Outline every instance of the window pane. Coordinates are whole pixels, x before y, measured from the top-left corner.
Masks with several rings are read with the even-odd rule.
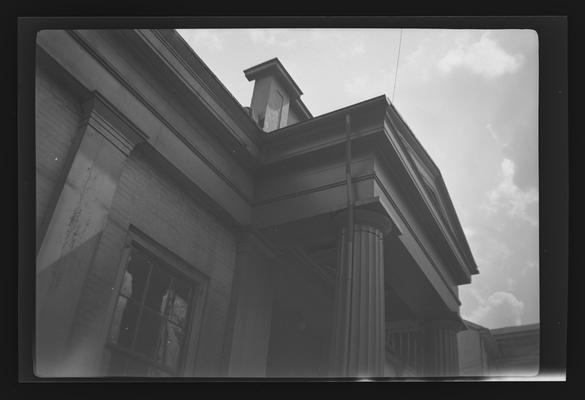
[[[122,315],[118,326],[116,326],[116,319],[112,327],[111,338],[113,342],[130,349],[136,326],[138,315],[138,307],[134,304],[123,297],[119,297],[115,313]]]
[[[123,353],[113,350],[111,359],[106,361],[110,366],[110,372],[115,376],[172,376],[168,372],[159,368],[167,368],[173,371],[178,371],[184,342],[184,336],[196,287],[194,283],[154,257],[138,248],[134,248],[128,263],[114,311],[113,320],[110,330],[110,342],[126,349]],[[125,351],[130,352],[126,356]]]
[[[158,312],[164,313],[168,301],[170,301],[170,295],[169,291],[170,285],[170,275],[160,268],[156,267],[152,271],[149,287],[146,296],[145,304],[152,309]]]
[[[174,282],[175,296],[172,309],[170,315],[171,321],[183,327],[185,326],[185,322],[187,314],[188,306],[191,295],[189,285],[185,281],[181,281],[177,279]]]
[[[142,300],[142,295],[144,291],[150,266],[151,261],[138,251],[134,250],[132,253],[131,258],[126,269],[122,285],[121,292],[124,296],[131,298],[140,303]]]
[[[166,328],[163,335],[161,336],[161,340],[157,355],[157,361],[158,361],[172,368],[178,367],[178,361],[179,361],[181,345],[183,340],[183,330],[173,323],[166,321]]]
[[[158,346],[158,340],[161,332],[161,328],[164,328],[164,324],[162,324],[162,319],[156,314],[144,308],[135,345],[135,351],[148,357],[154,359],[155,353]]]

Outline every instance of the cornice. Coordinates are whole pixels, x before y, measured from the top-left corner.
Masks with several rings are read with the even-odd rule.
[[[312,143],[305,139],[312,134],[316,132],[314,129],[310,131],[306,131],[291,139],[291,140],[301,144],[295,148],[291,143],[291,146],[294,150],[287,152],[283,155],[275,157],[264,156],[262,167],[266,167],[271,165],[291,159],[318,151],[319,150],[345,144],[346,139],[345,134],[341,132],[335,133],[327,140],[316,143]],[[351,140],[354,141],[375,135],[380,133],[382,128],[377,126],[353,132],[350,134]]]
[[[262,143],[262,138],[261,131],[249,116],[241,105],[207,66],[193,51],[173,29],[169,31],[173,38],[180,38],[177,42],[185,44],[187,46],[191,60],[186,59],[169,40],[168,35],[163,34],[168,30],[163,31],[159,30],[148,30],[182,66],[196,82],[204,88],[206,93],[229,117],[234,119],[234,125],[238,126],[241,130],[252,143],[259,147]],[[225,119],[217,113],[211,103],[202,97],[198,96],[200,100],[205,104],[211,113],[213,113],[217,120],[223,123],[226,128],[240,144],[244,149],[249,147],[239,136],[235,131],[233,127],[226,123]],[[151,46],[152,51],[161,59],[165,60],[167,65],[176,76],[197,95],[196,91],[192,87],[181,75],[181,73],[168,62],[167,57],[154,47]],[[195,71],[194,62],[196,62],[198,67],[208,73],[212,81],[207,80],[199,73]],[[149,45],[152,41],[145,35],[144,30],[135,30],[135,33],[145,41]],[[223,89],[219,92],[211,88],[211,82]],[[242,127],[236,122],[244,122],[248,127]]]
[[[382,113],[379,114],[379,122],[375,122],[379,111],[382,111],[384,96],[374,98],[304,121],[271,132],[266,138],[266,142],[262,149],[262,163],[263,167],[310,153],[322,149],[345,143],[346,139],[344,124],[344,116],[349,113],[352,117],[352,128],[351,136],[352,142],[384,131]],[[364,116],[367,116],[367,124],[363,124]],[[359,121],[359,125],[353,122]]]
[[[461,267],[469,271],[470,274],[477,273],[474,262],[470,262],[467,255],[460,249],[458,244],[462,239],[454,240],[455,234],[450,230],[450,225],[443,220],[443,214],[437,207],[428,191],[433,189],[425,187],[424,178],[417,167],[412,154],[405,148],[400,138],[404,137],[392,118],[386,119],[392,128],[392,132],[387,132],[387,136],[405,169],[418,193],[418,197],[422,199],[426,206],[425,208],[432,217],[435,225],[440,231],[443,239],[451,249]],[[455,225],[461,225],[455,213],[448,218],[453,221]],[[407,134],[414,135],[409,130]],[[451,202],[447,194],[448,201]]]
[[[452,256],[447,258],[455,257],[455,259],[462,269],[452,267],[450,262],[446,263],[454,274],[459,277],[458,281],[468,283],[468,278],[462,271],[467,270],[449,236],[446,232],[431,202],[429,197],[421,183],[419,173],[413,165],[408,153],[403,150],[390,133],[386,133],[387,138],[394,151],[393,152],[402,166],[402,171],[408,175],[408,183],[402,186],[404,194],[412,199],[411,204],[419,217],[427,216],[431,218],[432,224],[428,232],[432,238],[439,237],[439,241],[445,243],[450,250]],[[384,153],[378,152],[381,158],[388,164],[388,156]],[[439,253],[443,253],[438,247]],[[424,206],[420,207],[421,201]],[[434,234],[438,230],[439,234]],[[413,193],[414,195],[408,193]]]
[[[171,132],[191,151],[198,157],[219,177],[242,199],[249,205],[253,200],[244,193],[222,172],[216,167],[214,163],[189,142],[190,141],[173,126],[155,106],[150,103],[142,93],[138,90],[109,62],[81,35],[77,31],[69,30],[67,33],[78,43],[101,65],[120,82],[121,85],[127,90],[164,125]]]
[[[336,118],[343,118],[349,113],[353,115],[365,110],[370,111],[377,106],[383,106],[385,101],[385,96],[378,96],[373,98],[357,103],[314,117],[310,119],[293,124],[273,131],[266,135],[266,142],[270,143],[286,141],[287,139],[299,137],[299,135],[306,135],[314,132],[318,126],[329,123]]]
[[[432,256],[428,251],[426,247],[422,242],[415,230],[409,222],[407,218],[395,202],[383,183],[378,176],[375,176],[375,181],[378,185],[398,215],[401,221],[405,226],[413,239],[414,239],[418,246],[422,251],[426,258],[434,269],[459,306],[461,303],[457,295],[452,289],[450,285],[445,278],[441,270],[435,262]]]
[[[303,93],[302,91],[288,72],[277,58],[273,58],[262,63],[244,70],[244,73],[249,82],[267,75],[272,75],[278,80],[282,82],[294,99],[295,98],[299,98]]]
[[[455,210],[445,185],[441,172],[395,108],[390,103],[387,109],[386,118],[392,126],[402,144],[409,147],[433,179],[431,191],[435,189],[440,206],[444,211],[436,210],[437,206],[433,207],[433,202],[431,198],[425,196],[429,206],[435,211],[435,217],[445,236],[457,239],[450,244],[457,248],[460,255],[465,261],[461,261],[463,265],[466,265],[472,274],[478,273],[477,267],[461,226]],[[419,181],[419,190],[422,193],[426,192],[420,182],[424,179],[421,175],[417,168],[413,168]],[[413,157],[410,151],[406,151],[407,157]],[[399,129],[396,123],[400,124],[402,129]],[[441,220],[445,217],[449,222]],[[414,161],[411,158],[410,162],[414,165]],[[463,245],[463,250],[458,247]],[[397,118],[393,118],[393,113]]]
[[[408,125],[398,111],[390,101],[387,101],[386,117],[390,120],[398,122],[400,124],[402,129],[397,131],[401,134],[401,139],[408,143],[410,147],[414,150],[427,170],[431,173],[433,177],[440,175],[440,170]],[[402,131],[406,131],[409,135],[402,135]]]

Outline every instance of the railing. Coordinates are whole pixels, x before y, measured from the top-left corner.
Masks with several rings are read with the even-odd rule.
[[[396,327],[388,324],[386,328],[386,348],[388,359],[398,368],[400,376],[419,376],[423,374],[423,367],[424,359],[422,333],[415,327]]]

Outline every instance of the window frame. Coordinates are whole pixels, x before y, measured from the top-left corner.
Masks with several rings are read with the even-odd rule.
[[[208,290],[209,277],[204,274],[198,269],[133,226],[130,227],[117,273],[116,284],[112,289],[108,310],[108,322],[105,334],[104,356],[102,360],[102,369],[109,376],[115,376],[110,374],[110,361],[114,352],[169,374],[171,378],[189,375],[193,375],[195,368],[196,354],[198,350],[200,333],[202,328],[203,316]],[[172,275],[182,275],[188,279],[193,286],[184,331],[184,338],[176,370],[161,364],[137,352],[130,350],[111,341],[110,337],[112,325],[114,322],[116,305],[120,296],[125,273],[133,250],[140,251],[164,264],[164,268],[169,269]],[[139,377],[156,378],[147,375]],[[125,375],[114,375],[122,377],[131,376]],[[138,331],[138,322],[135,337]],[[146,307],[142,303],[141,308]]]

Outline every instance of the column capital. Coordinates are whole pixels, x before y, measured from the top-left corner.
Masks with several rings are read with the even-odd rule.
[[[357,224],[369,225],[378,229],[385,235],[386,235],[393,231],[398,232],[397,228],[391,219],[385,214],[369,210],[361,209],[354,209],[354,223]],[[347,217],[348,211],[345,209],[336,214],[333,219],[335,226],[342,228],[347,226]]]

